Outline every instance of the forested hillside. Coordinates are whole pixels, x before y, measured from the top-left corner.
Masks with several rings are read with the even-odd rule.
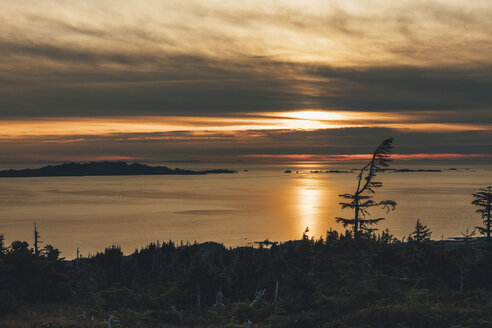
[[[457,241],[430,241],[426,238],[418,238],[415,231],[407,241],[396,240],[387,231],[379,235],[367,234],[355,240],[350,233],[340,235],[335,231],[329,231],[324,239],[314,240],[304,235],[303,239],[260,248],[242,247],[228,249],[215,243],[177,245],[172,242],[152,244],[125,257],[116,245],[95,255],[70,261],[63,260],[56,249],[48,245],[36,255],[26,242],[14,242],[8,247],[3,246],[0,255],[0,319],[0,326],[23,327],[33,326],[56,327],[107,327],[111,315],[112,327],[166,327],[170,326],[265,327],[490,327],[492,323],[492,252],[484,242],[465,237]]]

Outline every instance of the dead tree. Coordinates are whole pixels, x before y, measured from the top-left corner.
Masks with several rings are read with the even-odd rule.
[[[342,223],[344,227],[351,226],[354,238],[359,238],[363,232],[370,233],[375,230],[369,227],[385,219],[383,218],[368,218],[370,215],[369,210],[374,207],[381,207],[387,211],[394,210],[397,204],[394,200],[375,201],[371,194],[375,194],[375,189],[379,188],[383,186],[382,182],[375,181],[376,174],[385,170],[389,167],[390,157],[390,153],[393,147],[392,145],[393,139],[391,138],[383,141],[376,149],[373,154],[370,162],[363,167],[357,177],[357,187],[353,194],[348,193],[338,195],[346,201],[339,203],[343,209],[348,208],[354,210],[354,217],[350,219],[340,217],[336,217],[336,223]]]
[[[225,306],[223,300],[223,294],[221,290],[221,288],[220,287],[216,295],[216,301],[213,307],[214,310],[223,309],[221,310],[225,309]]]
[[[278,297],[279,285],[279,281],[277,281],[276,284],[275,292],[274,297],[274,303],[277,303]]]
[[[256,291],[255,298],[250,304],[250,306],[252,306],[257,303],[262,299],[266,292],[266,289],[261,289]]]
[[[120,320],[116,320],[112,314],[111,313],[108,319],[109,320],[103,320],[108,323],[107,327],[110,328],[112,328],[114,323],[116,323],[120,322]]]
[[[460,293],[464,291],[465,279],[469,268],[469,264],[474,261],[472,251],[473,251],[472,242],[473,238],[475,234],[475,229],[470,233],[468,227],[465,233],[461,233],[463,237],[453,238],[457,241],[463,243],[459,250],[458,255],[456,259],[456,264],[458,268],[460,289]]]

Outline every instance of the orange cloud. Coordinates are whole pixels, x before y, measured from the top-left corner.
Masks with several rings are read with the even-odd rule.
[[[0,139],[11,139],[31,137],[63,136],[106,135],[126,133],[151,133],[181,131],[187,131],[199,133],[214,132],[228,132],[252,130],[306,130],[375,127],[389,128],[398,130],[425,131],[431,132],[440,131],[455,131],[492,130],[492,126],[485,124],[424,123],[415,122],[416,116],[386,113],[321,111],[310,110],[278,113],[266,113],[246,114],[230,117],[208,116],[151,116],[129,117],[77,118],[68,118],[13,120],[3,120],[0,124]]]

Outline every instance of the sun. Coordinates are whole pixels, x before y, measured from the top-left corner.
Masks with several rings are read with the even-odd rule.
[[[349,119],[348,118],[346,113],[326,111],[314,110],[307,110],[305,111],[300,111],[288,112],[277,114],[279,116],[287,118],[299,119],[310,120],[337,121]]]

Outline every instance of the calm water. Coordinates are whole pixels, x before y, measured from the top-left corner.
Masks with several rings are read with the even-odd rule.
[[[310,173],[311,170],[344,169],[348,167],[311,164],[267,165],[236,164],[232,165],[175,164],[182,168],[230,168],[239,170],[239,174],[195,176],[145,176],[34,178],[0,179],[0,232],[5,235],[7,242],[14,240],[26,240],[32,243],[32,224],[37,222],[44,244],[49,243],[60,249],[67,258],[73,257],[78,246],[83,255],[96,252],[111,244],[121,245],[126,253],[156,240],[197,241],[216,240],[230,246],[243,245],[267,238],[271,240],[286,240],[300,237],[305,228],[309,227],[310,235],[321,236],[330,228],[341,229],[335,222],[334,216],[350,217],[351,211],[340,211],[338,194],[353,191],[355,174]],[[379,175],[385,186],[376,195],[377,199],[392,199],[398,202],[398,209],[384,216],[388,219],[379,224],[380,229],[388,228],[398,237],[409,235],[418,217],[433,230],[433,238],[456,236],[467,229],[479,225],[481,220],[474,212],[471,195],[473,191],[492,184],[492,171],[489,166],[475,167],[468,165],[457,170],[438,173],[387,173]],[[294,170],[292,174],[283,174],[286,169]],[[385,213],[374,211],[374,218]],[[448,163],[440,168],[451,167]],[[349,168],[358,166],[350,163]]]

